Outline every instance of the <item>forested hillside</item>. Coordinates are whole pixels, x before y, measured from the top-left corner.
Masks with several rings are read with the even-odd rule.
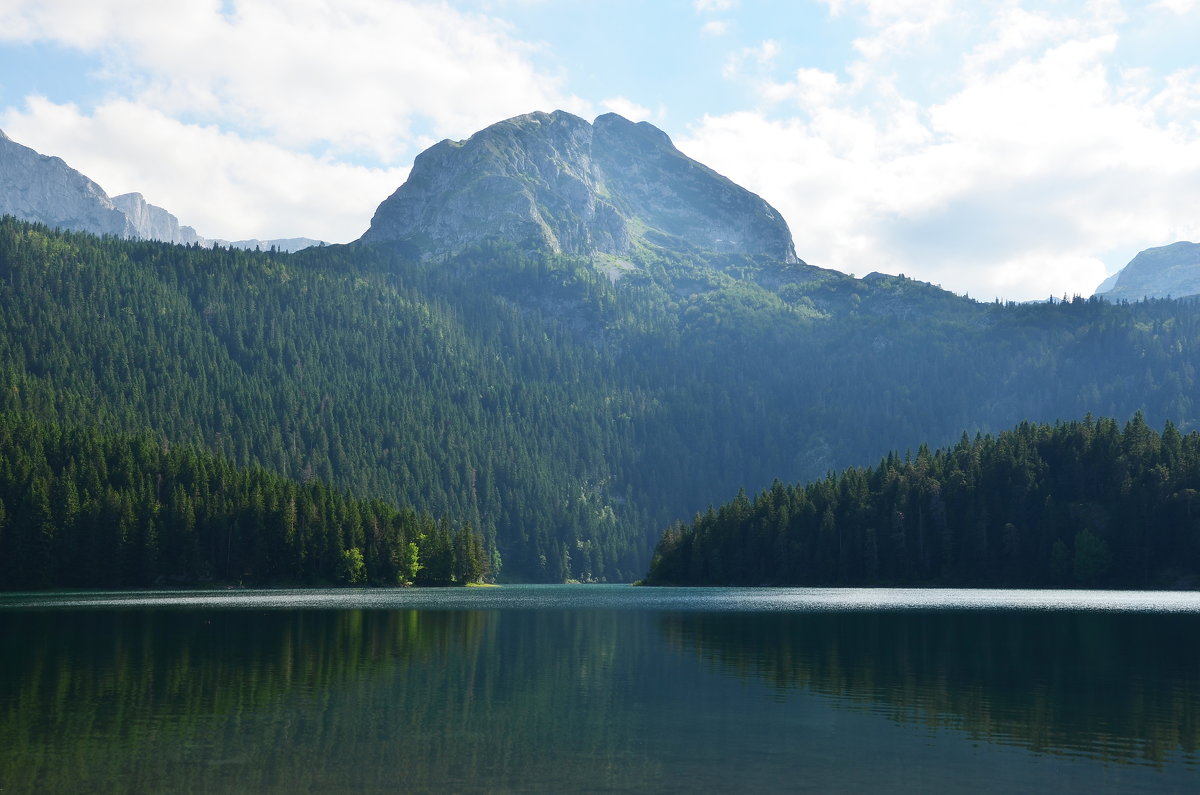
[[[237,469],[221,458],[185,446],[169,447],[146,435],[130,436],[102,433],[93,428],[68,430],[21,416],[0,413],[0,590],[50,587],[121,587],[219,582],[252,585],[293,584],[462,584],[481,580],[488,572],[482,540],[467,524],[452,532],[449,522],[377,501],[356,500],[315,479],[303,484],[260,469]]]
[[[481,529],[498,572],[502,554],[515,576],[562,580],[570,573],[631,577],[650,544],[615,522],[596,496],[606,483],[613,425],[598,422],[615,400],[604,389],[594,351],[562,342],[562,332],[489,297],[483,288],[456,297],[456,304],[344,249],[317,250],[309,257],[97,239],[4,221],[0,242],[0,368],[5,386],[0,407],[69,423],[89,422],[115,431],[152,431],[171,444],[198,444],[242,466],[260,466],[298,480],[318,478],[363,497],[383,498]],[[572,537],[569,550],[558,536]]]
[[[664,533],[646,579],[647,584],[738,585],[876,585],[1147,588],[1200,587],[1200,432],[1183,435],[1169,422],[1160,436],[1138,414],[1122,429],[1111,419],[1041,425],[1024,424],[994,436],[963,437],[958,445],[933,452],[923,445],[914,456],[890,454],[876,468],[852,468],[806,485],[786,486],[778,482],[752,500],[745,495]]]
[[[290,254],[103,239],[2,219],[0,223],[0,409],[71,427],[90,425],[106,433],[150,434],[165,447],[188,446],[302,482],[318,479],[363,499],[380,499],[478,529],[500,579],[630,581],[643,573],[661,528],[736,494],[876,460],[888,450],[949,443],[960,435],[1092,413],[1126,419],[1139,409],[1153,425],[1170,419],[1184,433],[1195,427],[1200,308],[1171,300],[1116,306],[1095,299],[1032,305],[981,304],[902,277],[852,278],[832,271],[723,254],[638,251],[634,269],[614,283],[592,260],[485,244],[451,258],[413,262],[386,246],[327,246]]]

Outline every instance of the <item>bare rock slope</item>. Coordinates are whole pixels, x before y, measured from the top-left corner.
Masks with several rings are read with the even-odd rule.
[[[1119,272],[1104,283],[1097,291],[1097,295],[1111,301],[1127,300],[1135,301],[1147,298],[1185,297],[1200,294],[1200,244],[1183,241],[1164,246],[1152,248],[1142,251]]]
[[[292,251],[321,243],[309,238],[291,238],[275,240],[250,239],[232,242],[201,237],[193,227],[182,225],[174,215],[162,208],[148,203],[140,193],[129,193],[110,198],[99,185],[58,158],[44,155],[14,141],[0,130],[0,215],[9,215],[61,229],[127,238],[207,246],[218,245],[252,249],[256,248]]]
[[[780,214],[763,199],[678,151],[666,134],[646,122],[633,123],[615,114],[604,114],[591,123],[563,111],[532,113],[499,122],[462,141],[444,140],[417,156],[408,180],[380,205],[362,242],[395,243],[423,258],[452,254],[489,239],[560,253],[624,257],[641,248],[767,257],[781,264],[799,264],[787,225]]]
[[[6,214],[64,229],[125,237],[136,237],[136,229],[125,213],[118,209],[100,186],[56,157],[45,156],[12,140],[0,130],[0,214]]]

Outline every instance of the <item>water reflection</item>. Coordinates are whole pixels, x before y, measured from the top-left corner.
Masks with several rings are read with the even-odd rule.
[[[424,611],[279,611],[92,610],[0,613],[0,781],[6,791],[71,792],[99,787],[143,791],[297,791],[483,790],[502,782],[537,781],[539,789],[576,788],[585,780],[616,789],[636,789],[641,772],[623,761],[632,753],[625,698],[638,696],[629,666],[639,655],[625,656],[625,671],[613,670],[615,643],[622,642],[627,654],[640,639],[620,630],[618,615],[593,615],[580,623],[568,612]]]
[[[940,611],[934,612],[735,614],[678,613],[662,617],[662,630],[668,641],[745,678],[761,678],[785,693],[801,689],[824,693],[898,721],[964,730],[974,739],[1015,744],[1040,752],[1076,754],[1112,761],[1157,764],[1180,752],[1195,762],[1200,742],[1200,620],[1194,615],[1045,612]]]
[[[462,593],[421,594],[422,609],[363,609],[353,593],[342,610],[333,595],[311,595],[323,609],[298,609],[241,596],[225,610],[219,600],[166,600],[158,609],[144,605],[145,595],[116,606],[63,600],[61,608],[0,605],[0,791],[13,792],[144,791],[148,792],[693,791],[865,790],[885,782],[891,790],[1188,790],[1195,781],[1200,708],[1195,614],[1160,614],[901,611],[815,612],[733,609],[738,593],[699,591],[620,596],[634,590],[515,589],[483,595],[488,609],[465,609]]]

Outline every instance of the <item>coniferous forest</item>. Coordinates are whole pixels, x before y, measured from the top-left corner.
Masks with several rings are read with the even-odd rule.
[[[1138,410],[1153,428],[1170,421],[1184,435],[1197,428],[1200,309],[1194,302],[1164,300],[1115,305],[1084,298],[1027,305],[977,302],[904,277],[873,274],[861,279],[804,265],[788,266],[725,254],[638,252],[635,269],[615,283],[586,259],[486,244],[452,258],[417,261],[384,246],[323,246],[291,254],[98,238],[0,218],[0,413],[11,423],[206,456],[244,477],[274,477],[360,506],[381,505],[418,523],[395,536],[419,544],[432,516],[451,538],[477,539],[488,573],[507,581],[630,581],[643,576],[663,527],[736,495],[876,461],[888,451],[950,444],[961,436],[1093,414],[1127,422]],[[162,550],[173,533],[168,489],[152,501],[121,500],[154,517],[156,568],[145,568],[141,541],[111,552],[108,583],[143,583],[177,575],[260,582],[337,582],[342,551],[360,548],[368,581],[393,581],[393,547],[378,555],[350,524],[326,527],[318,547],[263,558],[253,533],[226,533],[227,551],[188,571]],[[4,566],[4,588],[84,582],[61,543],[28,546],[38,567]],[[37,537],[5,497],[4,539]],[[5,458],[39,460],[35,451],[4,450]],[[8,436],[18,447],[42,432]],[[895,581],[910,575],[880,568]],[[989,535],[989,551],[1005,549]]]
[[[315,479],[303,484],[260,469],[237,469],[223,459],[188,447],[169,448],[152,438],[104,434],[92,428],[68,431],[21,416],[0,415],[0,581],[17,588],[66,587],[115,588],[219,582],[249,585],[298,584],[448,585],[482,581],[488,570],[482,540],[465,524],[452,533],[449,522],[376,501],[355,500]]]
[[[933,452],[923,445],[914,455],[889,454],[877,467],[849,469],[805,485],[786,486],[778,482],[752,500],[743,493],[731,502],[668,530],[659,543],[646,584],[781,585],[880,585],[1035,587],[1196,588],[1200,583],[1200,432],[1183,435],[1170,422],[1159,435],[1138,414],[1122,428],[1112,419],[1037,425],[1026,423],[994,436],[979,436]]]

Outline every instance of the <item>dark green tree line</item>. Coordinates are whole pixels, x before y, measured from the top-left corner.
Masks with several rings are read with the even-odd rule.
[[[458,527],[454,545],[442,544],[441,534],[450,532],[448,521],[436,522],[430,515],[380,501],[356,499],[315,479],[303,484],[259,468],[239,469],[223,459],[188,446],[168,447],[150,437],[107,434],[93,428],[67,430],[18,415],[0,413],[0,590],[58,587],[137,587],[218,582],[253,584],[461,584],[483,580],[489,574],[482,539],[467,526]]]
[[[697,516],[690,525],[676,524],[663,534],[646,579],[647,584],[828,585],[861,586],[883,585],[1043,587],[1200,588],[1200,432],[1183,435],[1169,422],[1159,435],[1138,414],[1122,428],[1110,418],[1039,426],[1028,422],[994,437],[981,435],[935,451],[923,446],[913,455],[890,454],[877,467],[849,469],[805,485],[787,486],[778,482],[752,500],[743,493],[729,503]]]

